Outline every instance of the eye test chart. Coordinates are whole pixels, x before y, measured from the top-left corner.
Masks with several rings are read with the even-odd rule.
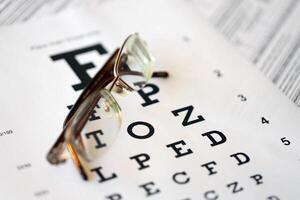
[[[70,11],[45,20],[0,29],[1,67],[0,79],[2,96],[0,100],[1,111],[0,116],[0,155],[2,159],[0,167],[0,199],[103,199],[108,200],[131,199],[173,199],[177,200],[254,199],[272,200],[297,199],[299,195],[300,175],[300,141],[299,130],[300,114],[298,108],[269,82],[259,71],[242,58],[238,54],[227,42],[204,22],[200,22],[189,10],[187,6],[179,1],[139,1],[128,1],[124,2],[106,2],[100,9]],[[106,137],[109,133],[98,134],[100,130],[92,130],[95,134],[88,138],[96,147],[107,148],[96,167],[89,169],[94,178],[90,182],[83,181],[70,158],[64,164],[57,166],[49,165],[45,156],[62,130],[63,122],[71,106],[95,73],[129,34],[137,31],[147,43],[156,60],[154,70],[167,70],[171,76],[166,79],[152,79],[143,89],[124,96],[113,93],[122,110],[122,126],[114,142],[106,146]],[[96,124],[102,118],[94,111],[89,120]],[[177,7],[182,8],[179,14]]]

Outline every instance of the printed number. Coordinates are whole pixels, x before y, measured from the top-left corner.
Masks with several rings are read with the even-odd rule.
[[[269,124],[269,120],[265,119],[267,118],[262,117],[261,120],[262,124],[266,124],[265,123]]]
[[[39,197],[49,194],[49,191],[47,190],[40,190],[42,191],[38,191],[34,193],[34,196]]]
[[[222,77],[223,75],[220,70],[214,70],[213,72],[215,73],[218,78]]]
[[[285,138],[287,137],[282,137],[284,138],[281,138],[282,143],[285,145],[290,145],[292,143],[290,141]]]
[[[28,168],[32,167],[31,166],[31,164],[29,163],[25,163],[27,164],[18,165],[17,168],[18,170],[22,170]]]
[[[241,98],[239,99],[243,102],[248,100],[247,99],[244,95],[240,94],[236,97]]]

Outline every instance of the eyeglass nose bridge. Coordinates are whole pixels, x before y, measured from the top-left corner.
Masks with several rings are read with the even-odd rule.
[[[114,80],[113,84],[111,88],[111,91],[115,92],[122,95],[126,95],[130,92],[134,91],[134,89],[129,86],[126,82],[121,79],[120,76],[117,76],[115,82]]]

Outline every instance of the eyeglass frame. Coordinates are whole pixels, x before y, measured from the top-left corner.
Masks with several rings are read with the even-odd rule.
[[[77,111],[85,100],[92,94],[95,92],[101,93],[99,92],[109,86],[109,92],[111,93],[113,88],[116,88],[120,91],[126,90],[130,92],[135,91],[132,87],[124,81],[122,79],[119,73],[120,63],[121,56],[125,45],[127,40],[134,34],[131,34],[126,38],[121,47],[116,49],[103,66],[96,74],[91,80],[87,86],[80,95],[71,109],[64,121],[63,130],[56,141],[51,148],[47,155],[47,159],[52,165],[57,165],[66,161],[66,158],[62,157],[63,153],[65,150],[65,145],[70,154],[72,159],[74,163],[78,169],[81,175],[84,180],[88,180],[88,176],[75,150],[71,143],[65,143],[65,134],[70,122],[75,115]],[[73,133],[76,139],[79,138],[81,132],[88,120],[96,105],[91,105],[88,110],[85,110],[83,117],[79,120],[80,125],[77,133]],[[152,77],[162,78],[166,78],[170,75],[165,71],[152,72]],[[133,76],[137,74],[132,73]]]

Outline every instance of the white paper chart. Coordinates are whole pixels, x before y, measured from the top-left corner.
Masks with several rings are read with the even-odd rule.
[[[255,68],[237,54],[228,43],[204,22],[198,19],[187,4],[172,0],[172,4],[168,1],[144,1],[108,2],[95,11],[79,10],[69,11],[61,15],[43,21],[2,28],[0,30],[1,67],[0,80],[2,96],[0,100],[0,156],[2,160],[0,167],[0,199],[103,199],[107,200],[134,199],[173,199],[177,200],[248,199],[276,200],[297,199],[299,195],[300,174],[299,169],[300,163],[299,134],[300,114],[298,108],[281,93]],[[155,69],[166,70],[170,73],[170,78],[162,80],[153,79],[144,89],[126,96],[114,95],[122,109],[123,121],[121,129],[114,143],[102,148],[107,148],[106,152],[94,168],[90,169],[93,179],[90,183],[83,181],[70,159],[61,166],[50,165],[46,159],[46,154],[62,130],[64,119],[75,100],[91,78],[127,35],[137,31],[146,42],[156,59]],[[96,134],[91,138],[97,144],[96,138],[105,143],[105,137]],[[89,119],[96,123],[101,122],[96,113]],[[177,7],[182,7],[179,14]]]

